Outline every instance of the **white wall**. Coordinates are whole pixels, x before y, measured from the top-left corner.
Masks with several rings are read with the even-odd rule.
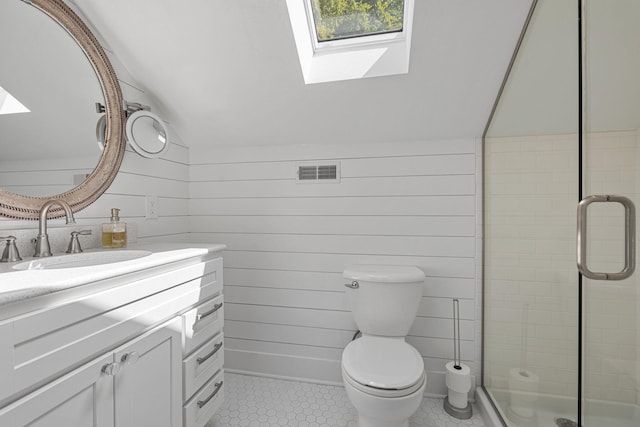
[[[464,140],[358,145],[306,145],[263,147],[191,147],[190,226],[193,240],[225,243],[225,301],[226,369],[270,375],[340,383],[340,361],[342,350],[357,330],[344,298],[342,270],[352,263],[381,263],[418,265],[427,275],[422,303],[408,340],[422,353],[429,376],[428,393],[445,393],[443,366],[452,356],[452,297],[461,298],[462,356],[476,375],[480,368],[476,351],[476,243],[476,155],[475,140]],[[297,164],[303,162],[323,164],[339,161],[342,176],[339,183],[303,184],[296,182]]]
[[[189,149],[172,130],[168,123],[171,142],[168,150],[158,159],[144,159],[127,147],[121,167],[114,181],[105,193],[91,205],[75,214],[78,223],[94,225],[109,221],[111,208],[119,208],[122,221],[135,225],[139,242],[158,240],[167,241],[188,240],[188,211]],[[70,186],[57,184],[69,182],[75,173],[91,171],[92,169],[75,170],[70,159],[47,162],[44,173],[42,160],[14,162],[24,173],[20,174],[8,173],[0,175],[1,181],[12,184],[11,188],[21,192],[21,187],[14,184],[24,182],[27,176],[30,183],[29,194],[54,194],[69,190]],[[133,102],[152,103],[142,91],[124,81],[120,81],[125,99]],[[15,229],[37,228],[37,221],[18,221],[0,217],[0,229],[10,230]],[[145,196],[158,196],[158,219],[146,219]],[[55,227],[64,224],[64,220],[49,220],[49,227]],[[31,173],[27,171],[41,171],[38,173]]]
[[[136,224],[139,242],[156,240],[171,241],[187,239],[188,225],[188,148],[173,143],[163,159],[144,159],[128,149],[119,172],[109,189],[95,203],[75,214],[78,224],[100,224],[109,220],[111,207],[121,208],[121,217],[124,222]],[[0,229],[10,230],[15,229],[34,228],[34,238],[37,233],[37,221],[18,221],[0,217]],[[158,197],[159,207],[159,219],[145,219],[145,195],[154,195]],[[60,219],[49,220],[49,227],[55,227],[65,222]],[[23,256],[31,255],[25,252]]]
[[[188,150],[185,146],[172,145],[163,159],[145,159],[132,152],[127,152],[122,166],[118,175],[106,193],[93,204],[82,212],[82,218],[92,218],[95,223],[108,221],[110,208],[117,207],[121,209],[121,217],[124,221],[137,224],[139,242],[160,241],[178,241],[187,239],[188,227],[188,166]],[[145,219],[145,198],[149,195],[158,197],[159,219]]]
[[[0,186],[10,192],[27,196],[43,197],[48,195],[59,194],[70,190],[77,185],[76,180],[90,174],[99,161],[100,151],[92,138],[89,142],[94,143],[94,157],[75,157],[53,158],[47,156],[22,160],[0,160]]]

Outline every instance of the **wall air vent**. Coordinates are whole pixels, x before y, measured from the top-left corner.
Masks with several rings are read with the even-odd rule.
[[[297,180],[301,182],[335,182],[339,181],[339,164],[331,164],[325,165],[299,165],[297,172]]]

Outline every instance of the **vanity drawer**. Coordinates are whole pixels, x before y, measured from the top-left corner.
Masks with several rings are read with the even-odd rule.
[[[224,384],[223,377],[224,371],[222,370],[213,378],[189,401],[184,406],[183,412],[184,416],[184,427],[202,427],[210,420],[220,407],[224,399]]]
[[[223,294],[196,307],[182,315],[183,321],[183,338],[184,342],[183,349],[183,354],[187,355],[210,339],[222,329],[224,317]]]
[[[207,280],[203,280],[200,292],[200,300],[202,301],[221,294],[223,289],[223,262],[222,258],[217,258],[207,262],[204,271],[202,271],[203,278]]]
[[[190,356],[184,359],[183,364],[184,396],[186,401],[223,367],[224,359],[223,334],[221,333],[210,340],[197,350]]]

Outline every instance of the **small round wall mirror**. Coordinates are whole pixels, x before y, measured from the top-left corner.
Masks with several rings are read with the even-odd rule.
[[[157,158],[163,154],[167,149],[169,145],[168,134],[166,127],[161,119],[152,112],[144,110],[139,110],[130,115],[127,119],[126,124],[126,133],[127,139],[132,149],[141,156],[148,158]]]

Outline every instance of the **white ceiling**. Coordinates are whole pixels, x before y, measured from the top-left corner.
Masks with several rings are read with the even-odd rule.
[[[442,139],[481,136],[532,0],[416,0],[410,72],[403,75],[309,85],[304,84],[291,29],[285,0],[74,0],[78,6],[143,89],[153,95],[159,107],[187,145],[227,144],[352,143]]]

